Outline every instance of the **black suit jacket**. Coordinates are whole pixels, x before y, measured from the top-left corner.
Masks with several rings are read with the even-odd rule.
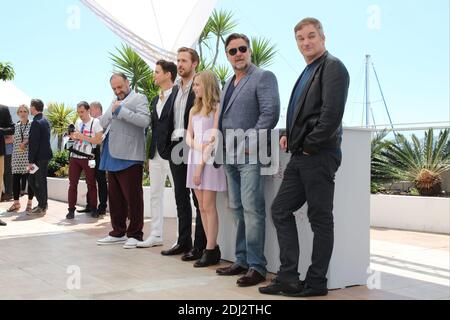
[[[35,164],[39,161],[49,161],[52,157],[52,151],[50,145],[50,125],[46,118],[44,117],[42,113],[38,113],[40,114],[35,115],[32,122],[30,127],[29,140],[29,163]]]
[[[314,73],[307,84],[299,100],[292,122],[291,127],[286,129],[286,133],[288,141],[288,150],[292,153],[305,151],[310,154],[318,153],[321,148],[340,148],[342,137],[342,120],[348,92],[349,84],[349,75],[343,63],[339,59],[326,52],[319,60]]]
[[[189,122],[189,114],[191,109],[194,105],[195,101],[195,94],[191,87],[185,108],[184,115],[184,129],[186,129],[187,130]],[[174,130],[174,108],[172,108],[170,114],[170,120],[173,126],[172,127],[170,132],[170,136],[171,136]],[[172,142],[169,140],[171,143],[171,148],[179,142]],[[174,88],[177,87],[177,90],[181,90],[178,86],[174,86]],[[176,94],[174,98],[175,100],[176,96]]]
[[[173,86],[171,94],[167,100],[161,112],[161,116],[158,118],[156,107],[159,100],[159,96],[155,97],[151,103],[152,107],[151,120],[151,133],[152,135],[150,147],[150,159],[154,158],[156,151],[158,151],[159,155],[164,159],[168,160],[170,156],[171,151],[170,147],[171,135],[174,130],[173,114],[171,118],[171,116],[176,96],[178,92],[178,86]]]
[[[8,135],[13,135],[15,130],[15,126],[13,122],[12,121],[11,115],[8,107],[6,106],[0,105],[0,156],[3,156],[5,153],[5,141],[4,137]]]

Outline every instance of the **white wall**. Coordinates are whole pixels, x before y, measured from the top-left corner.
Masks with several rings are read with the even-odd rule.
[[[371,227],[377,227],[435,233],[450,234],[450,198],[425,197],[413,196],[383,195],[371,195]]]
[[[343,156],[342,164],[337,173],[336,178],[334,205],[335,243],[328,274],[328,287],[332,289],[355,285],[365,285],[368,277],[367,270],[370,263],[370,170],[370,131],[345,129],[344,132],[342,148]],[[277,272],[280,264],[279,259],[279,247],[275,229],[270,213],[270,206],[281,184],[282,176],[278,174],[274,176],[267,176],[265,181],[266,219],[266,234],[265,253],[267,261],[267,270],[271,272]],[[234,261],[236,228],[224,194],[220,194],[218,199],[219,219],[219,242],[224,260]],[[300,262],[299,266],[300,278],[304,279],[308,267],[311,261],[313,234],[306,214],[307,210],[306,205],[295,213],[299,237],[300,253]],[[280,164],[283,172],[289,158],[286,153],[280,151]]]

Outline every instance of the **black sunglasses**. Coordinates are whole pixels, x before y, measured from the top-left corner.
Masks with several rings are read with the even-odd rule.
[[[241,46],[237,48],[233,48],[228,50],[228,54],[231,56],[233,56],[237,54],[238,50],[242,53],[246,53],[248,49],[248,47],[246,46]]]

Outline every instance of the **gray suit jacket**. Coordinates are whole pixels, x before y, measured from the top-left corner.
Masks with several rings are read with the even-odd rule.
[[[226,129],[242,129],[246,131],[249,129],[272,129],[277,125],[280,114],[280,101],[277,81],[276,77],[272,72],[261,69],[251,64],[247,71],[247,75],[239,82],[226,106],[224,106],[224,99],[227,91],[234,78],[228,80],[221,95],[221,102],[220,107],[222,111],[220,123],[219,125],[226,141]],[[242,154],[248,146],[248,140],[245,145],[242,143],[237,146],[236,154]]]
[[[112,157],[125,160],[141,161],[145,161],[145,129],[149,126],[150,122],[149,104],[146,96],[132,91],[122,102],[120,111],[117,117],[112,115],[112,106],[116,100],[113,101],[110,107],[100,119],[100,124],[106,131],[109,126],[108,134],[109,134],[109,151]]]

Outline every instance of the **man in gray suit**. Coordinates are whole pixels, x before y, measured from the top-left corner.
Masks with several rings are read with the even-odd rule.
[[[101,126],[106,129],[100,165],[100,170],[108,171],[109,194],[109,202],[112,230],[107,237],[97,241],[97,245],[124,244],[124,248],[128,249],[135,248],[138,242],[143,240],[144,217],[143,212],[143,190],[142,186],[143,166],[145,158],[145,129],[150,125],[150,117],[147,97],[133,91],[126,76],[121,73],[116,73],[111,78],[111,86],[117,98],[112,102],[111,106],[100,119]],[[131,221],[127,229],[127,216]]]
[[[250,42],[247,36],[240,34],[231,34],[227,39],[225,45],[227,57],[235,72],[234,76],[225,85],[221,99],[221,107],[220,128],[224,137],[225,146],[225,165],[229,194],[229,204],[237,224],[236,249],[236,262],[229,267],[219,268],[216,272],[220,275],[237,275],[245,272],[246,274],[237,280],[237,285],[243,287],[255,285],[265,280],[267,263],[264,255],[265,233],[265,221],[266,215],[263,188],[263,178],[261,174],[261,162],[257,155],[256,138],[260,130],[269,130],[275,127],[279,119],[280,103],[277,80],[273,73],[259,68],[252,64]],[[258,147],[268,148],[268,145]]]

